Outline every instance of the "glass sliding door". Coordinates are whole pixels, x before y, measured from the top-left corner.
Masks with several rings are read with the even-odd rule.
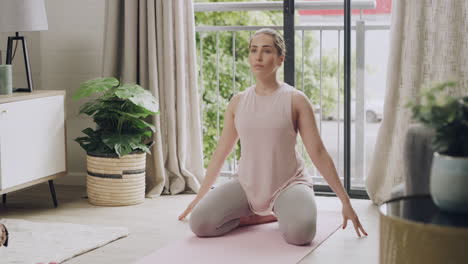
[[[274,28],[285,37],[287,48],[287,58],[278,72],[281,79],[305,93],[314,107],[315,118],[323,141],[336,166],[339,176],[352,197],[366,197],[364,186],[367,173],[372,157],[377,134],[382,118],[389,28],[391,0],[375,0],[350,2],[349,0],[337,1],[320,0],[314,1],[224,1],[195,0],[195,14],[200,96],[204,140],[205,167],[211,157],[222,129],[224,112],[231,97],[252,84],[254,80],[248,66],[248,40],[256,30],[265,27]],[[312,163],[299,135],[297,149],[305,160],[307,172],[314,182],[317,193],[332,195],[331,189]],[[220,174],[228,179],[235,173],[240,155],[239,143],[228,158]]]

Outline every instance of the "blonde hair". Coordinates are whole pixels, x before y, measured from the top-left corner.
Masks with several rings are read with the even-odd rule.
[[[285,42],[281,34],[274,30],[269,28],[264,28],[257,30],[251,37],[249,43],[249,50],[250,50],[252,39],[256,36],[261,34],[265,34],[271,36],[273,39],[274,45],[279,55],[279,56],[286,55],[286,47]]]

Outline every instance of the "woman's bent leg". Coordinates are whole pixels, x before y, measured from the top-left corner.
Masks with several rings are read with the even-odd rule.
[[[191,213],[189,222],[191,230],[199,237],[221,236],[238,227],[240,217],[251,215],[253,214],[249,207],[247,198],[244,191],[239,183],[238,179],[233,179],[224,184],[212,189],[200,200]]]
[[[274,206],[274,212],[278,220],[279,228],[286,242],[290,244],[299,245],[309,244],[315,236],[316,232],[316,228],[317,212],[314,193],[312,187],[302,184],[297,184],[287,189],[277,197]]]

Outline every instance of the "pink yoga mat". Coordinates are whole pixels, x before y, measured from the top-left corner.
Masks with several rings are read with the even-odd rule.
[[[282,264],[297,263],[336,231],[341,226],[342,218],[340,212],[322,211],[318,211],[317,232],[315,238],[309,245],[301,246],[297,246],[286,243],[279,230],[277,222],[265,224],[240,227],[221,237],[212,237],[200,238],[192,234],[186,238],[171,243],[140,259],[136,264],[153,264],[160,263],[183,264],[191,263],[195,264],[199,263],[208,264],[238,264],[243,263],[247,264],[254,263]]]

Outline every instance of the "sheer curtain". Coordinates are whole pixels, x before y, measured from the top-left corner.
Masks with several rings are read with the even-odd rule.
[[[119,78],[124,82],[137,83],[152,92],[159,102],[160,113],[152,120],[157,129],[154,137],[155,143],[152,149],[152,155],[147,155],[147,197],[154,197],[163,194],[176,194],[184,192],[197,192],[204,175],[201,126],[197,85],[194,13],[192,0],[107,0],[106,5],[106,20],[104,47],[103,76],[113,76]]]
[[[379,204],[389,198],[391,188],[405,180],[403,165],[403,141],[411,120],[411,111],[403,106],[411,99],[415,97],[422,87],[449,80],[457,80],[462,84],[452,89],[450,93],[454,95],[466,94],[468,85],[468,5],[467,1],[451,0],[410,0],[393,0],[390,53],[388,67],[383,121],[379,131],[372,162],[366,182],[367,192],[374,203]]]

